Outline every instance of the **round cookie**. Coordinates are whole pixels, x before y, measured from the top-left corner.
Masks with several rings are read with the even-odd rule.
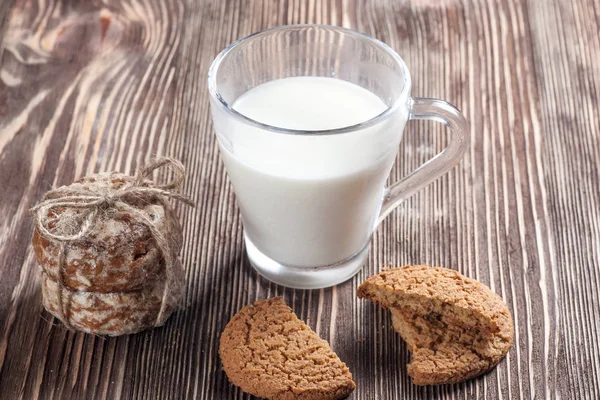
[[[486,286],[451,269],[418,265],[391,269],[369,278],[358,288],[358,295],[391,310],[394,328],[406,342],[413,356],[407,370],[416,385],[456,383],[475,377],[494,367],[506,354],[512,345],[514,330],[511,315],[503,300]]]
[[[219,353],[224,369],[230,381],[244,391],[259,397],[276,400],[288,400],[295,399],[312,400],[343,399],[356,388],[351,374],[346,366],[331,349],[326,341],[322,339],[297,317],[281,297],[258,301],[254,304],[245,307],[232,318],[221,335]]]
[[[59,289],[58,284],[46,273],[42,272],[42,302],[47,311],[76,329],[92,334],[114,336],[136,333],[154,326],[162,325],[175,309],[181,298],[185,287],[184,278],[179,260],[175,260],[175,278],[171,284],[171,289],[165,301],[165,310],[161,319],[157,322],[157,318],[163,299],[165,280],[164,276],[148,281],[146,287],[138,291],[110,293],[79,291],[74,291],[65,287]],[[64,317],[59,314],[59,295],[65,300]]]

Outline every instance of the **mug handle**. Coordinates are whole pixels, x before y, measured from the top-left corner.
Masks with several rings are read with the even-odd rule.
[[[391,185],[385,192],[378,220],[378,224],[394,209],[406,199],[414,194],[419,190],[450,170],[459,162],[468,148],[469,142],[467,121],[457,108],[449,103],[439,99],[425,98],[411,98],[409,105],[409,120],[431,120],[443,123],[450,129],[451,135],[449,144],[444,150],[432,158],[401,180]]]

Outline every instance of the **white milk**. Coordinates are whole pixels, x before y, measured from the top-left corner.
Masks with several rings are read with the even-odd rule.
[[[299,266],[321,266],[335,263],[352,256],[367,246],[377,218],[386,180],[397,150],[404,121],[400,125],[385,123],[356,132],[325,136],[309,135],[291,135],[271,132],[242,124],[230,123],[227,134],[218,133],[223,158],[241,210],[246,236],[265,255],[283,264]],[[387,107],[381,99],[362,87],[333,78],[309,77],[297,77],[277,80],[260,85],[243,94],[233,105],[234,109],[253,120],[274,126],[298,130],[321,130],[344,127],[366,121],[385,111]]]

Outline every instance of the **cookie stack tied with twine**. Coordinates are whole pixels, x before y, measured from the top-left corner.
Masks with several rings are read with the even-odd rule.
[[[194,207],[193,201],[177,192],[185,177],[185,168],[179,161],[165,157],[154,160],[139,170],[135,177],[116,172],[101,173],[82,178],[78,181],[47,192],[43,201],[30,210],[35,220],[33,243],[36,258],[42,269],[42,295],[44,307],[68,327],[94,334],[113,336],[134,333],[148,328],[162,325],[181,301],[184,288],[184,273],[178,255],[182,241],[181,227],[169,202],[171,198]],[[163,185],[151,181],[152,173],[163,167],[173,170],[173,180]]]

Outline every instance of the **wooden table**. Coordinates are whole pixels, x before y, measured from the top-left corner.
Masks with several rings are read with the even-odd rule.
[[[353,372],[358,386],[351,399],[600,399],[600,33],[600,3],[596,0],[418,0],[406,1],[310,0],[255,1],[113,0],[98,1],[2,0],[0,7],[1,60],[0,71],[0,392],[1,399],[215,399],[248,398],[228,383],[217,356],[219,334],[235,312],[253,300],[282,294],[299,316],[328,341]],[[269,283],[252,271],[244,252],[241,223],[234,196],[219,157],[209,114],[206,72],[214,56],[233,40],[263,28],[292,23],[326,23],[350,27],[382,39],[403,56],[412,72],[415,95],[444,98],[461,108],[470,122],[471,147],[459,166],[403,204],[377,229],[368,263],[354,279],[334,288],[319,290],[292,290]],[[182,255],[188,280],[184,306],[161,328],[126,337],[106,338],[68,331],[41,308],[39,271],[31,249],[32,221],[27,211],[48,189],[94,172],[108,170],[131,172],[155,154],[179,157],[190,171],[184,190],[198,202],[196,210],[177,206],[186,234]],[[389,314],[356,297],[356,286],[383,266],[409,263],[426,263],[450,267],[489,285],[506,300],[515,320],[515,344],[506,358],[489,374],[462,384],[438,387],[412,386],[404,368],[409,358],[405,345],[392,329]],[[403,176],[443,147],[446,134],[440,126],[410,122],[391,179]]]

